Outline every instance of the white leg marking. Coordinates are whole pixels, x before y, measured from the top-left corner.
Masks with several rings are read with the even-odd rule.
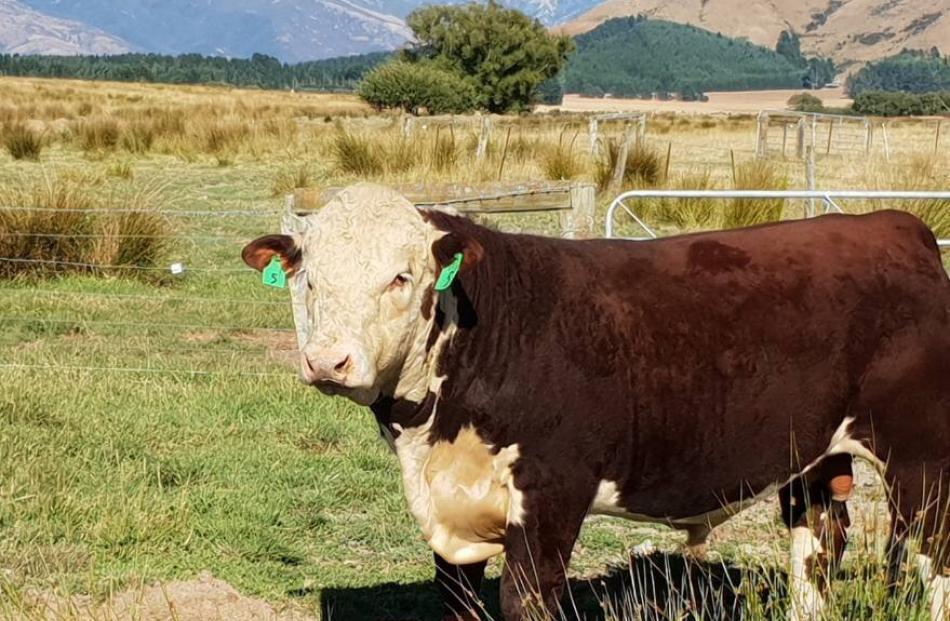
[[[934,575],[932,560],[927,556],[918,554],[916,559],[918,572],[927,589],[930,603],[930,615],[931,621],[950,621],[950,577]]]
[[[814,535],[811,529],[807,527],[796,527],[791,529],[791,568],[789,576],[789,589],[791,597],[790,616],[790,621],[814,621],[819,618],[823,607],[823,598],[809,572],[809,566],[814,567],[821,549],[821,543]]]

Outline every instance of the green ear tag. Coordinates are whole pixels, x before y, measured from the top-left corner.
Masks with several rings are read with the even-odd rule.
[[[287,278],[281,261],[276,255],[262,272],[262,281],[264,285],[280,288],[286,287]]]
[[[435,290],[440,292],[450,288],[456,277],[460,269],[463,259],[463,253],[456,253],[452,262],[448,265],[444,266],[435,285]]]

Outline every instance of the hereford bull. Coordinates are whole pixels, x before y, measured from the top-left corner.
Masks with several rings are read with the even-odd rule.
[[[814,617],[823,603],[814,575],[840,557],[849,521],[845,503],[852,489],[851,458],[864,458],[879,468],[891,488],[894,540],[905,541],[911,524],[922,523],[921,566],[927,570],[934,620],[947,618],[950,463],[950,286],[932,234],[917,218],[898,212],[840,216],[637,243],[611,240],[571,241],[497,232],[445,212],[419,209],[384,187],[363,184],[348,188],[308,221],[303,234],[263,236],[244,248],[243,259],[259,270],[279,256],[286,272],[308,283],[309,338],[301,353],[301,379],[323,391],[370,407],[399,459],[409,508],[434,552],[447,619],[470,619],[486,559],[503,552],[507,555],[500,593],[505,620],[522,620],[531,595],[554,612],[566,583],[565,570],[585,515],[602,513],[661,523],[687,531],[689,545],[700,545],[710,530],[750,499],[778,488],[791,538],[792,617]]]

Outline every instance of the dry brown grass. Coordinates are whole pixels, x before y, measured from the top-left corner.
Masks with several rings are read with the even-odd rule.
[[[49,275],[67,272],[110,274],[139,277],[149,275],[151,269],[159,265],[167,248],[170,231],[164,217],[152,212],[157,193],[156,188],[144,188],[118,202],[100,196],[99,192],[91,186],[96,180],[71,177],[48,177],[38,180],[25,180],[9,187],[0,188],[0,204],[7,208],[0,211],[0,253],[5,259],[0,265],[0,276],[8,278],[20,275]],[[113,213],[99,211],[111,207],[123,207]]]

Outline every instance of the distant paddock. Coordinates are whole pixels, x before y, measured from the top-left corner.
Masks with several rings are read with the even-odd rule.
[[[596,111],[618,111],[671,112],[703,114],[736,112],[743,113],[757,112],[763,109],[784,109],[789,98],[796,94],[802,93],[804,89],[780,90],[725,92],[708,92],[709,102],[664,101],[641,99],[602,98],[587,97],[579,95],[566,95],[561,106],[541,106],[539,110],[559,109],[573,112]],[[851,105],[852,101],[846,94],[843,87],[808,91],[822,100],[826,107],[846,107]]]

